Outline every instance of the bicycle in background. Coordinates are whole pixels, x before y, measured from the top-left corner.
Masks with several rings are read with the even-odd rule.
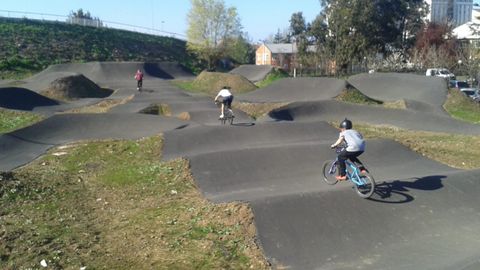
[[[219,120],[222,125],[224,125],[227,123],[229,123],[231,125],[233,124],[234,116],[235,118],[233,111],[229,108],[226,107],[228,106],[224,106],[223,116],[225,117],[219,118]],[[216,102],[215,102],[217,106],[221,106],[222,103],[218,101]]]

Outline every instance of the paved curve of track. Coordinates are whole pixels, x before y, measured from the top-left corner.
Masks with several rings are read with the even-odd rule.
[[[297,269],[480,269],[480,235],[477,231],[480,225],[479,170],[463,171],[430,160],[391,140],[370,140],[362,158],[376,178],[379,186],[371,201],[360,199],[346,182],[329,187],[320,180],[321,163],[335,155],[328,147],[338,134],[326,121],[340,120],[346,116],[360,122],[391,125],[412,129],[472,134],[480,134],[479,127],[454,120],[445,115],[441,107],[446,91],[443,82],[413,75],[395,74],[358,75],[348,82],[371,97],[383,100],[405,99],[410,107],[406,110],[395,110],[378,107],[345,104],[331,100],[347,85],[345,81],[327,78],[282,80],[264,89],[240,96],[239,99],[255,102],[279,101],[292,103],[273,112],[262,120],[255,122],[237,110],[236,125],[221,127],[216,119],[218,110],[209,98],[190,95],[169,84],[168,79],[188,76],[174,64],[150,64],[142,93],[135,92],[130,76],[142,63],[89,63],[85,64],[54,66],[30,79],[20,86],[24,95],[33,96],[57,77],[69,73],[82,73],[101,86],[109,86],[117,91],[110,98],[122,98],[135,95],[128,103],[116,107],[106,114],[84,115],[65,114],[55,115],[40,123],[0,137],[0,170],[9,170],[26,163],[40,155],[53,146],[80,140],[96,138],[138,138],[163,132],[165,139],[163,158],[168,159],[182,156],[190,159],[192,173],[200,188],[207,198],[217,202],[240,200],[249,202],[254,210],[259,242],[274,267]],[[94,100],[67,104],[52,104],[40,97],[27,104],[5,101],[0,106],[46,112],[98,102]],[[165,117],[147,114],[154,104],[167,104],[172,117]],[[187,113],[189,120],[180,120],[176,116]]]

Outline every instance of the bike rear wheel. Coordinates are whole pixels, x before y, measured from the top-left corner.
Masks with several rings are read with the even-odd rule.
[[[327,184],[332,185],[336,184],[338,181],[336,178],[336,169],[337,171],[336,165],[331,166],[333,165],[331,164],[335,161],[333,160],[329,160],[325,161],[322,167],[323,177],[324,180]]]
[[[370,173],[366,172],[366,173],[359,175],[360,179],[361,185],[354,183],[354,186],[355,190],[360,197],[364,198],[368,198],[372,196],[375,190],[375,181],[373,177],[372,177]]]

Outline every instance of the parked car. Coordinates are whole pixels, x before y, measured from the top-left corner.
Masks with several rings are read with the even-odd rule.
[[[449,87],[452,88],[456,88],[458,90],[465,88],[470,88],[470,86],[467,82],[463,81],[451,80],[449,82]]]
[[[432,76],[441,77],[450,80],[454,80],[456,79],[455,75],[445,68],[428,68],[426,72],[426,76]]]
[[[467,96],[473,99],[474,101],[479,102],[480,102],[480,97],[479,90],[475,88],[463,88],[459,90]]]

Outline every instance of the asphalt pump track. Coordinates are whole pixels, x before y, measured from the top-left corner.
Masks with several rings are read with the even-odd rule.
[[[3,100],[2,107],[33,111],[40,110],[50,117],[40,123],[0,136],[0,170],[12,170],[33,160],[52,147],[80,140],[112,138],[134,139],[164,133],[163,159],[185,157],[189,159],[192,173],[200,189],[207,198],[215,202],[246,201],[254,211],[258,242],[275,269],[480,269],[480,201],[479,170],[458,170],[428,159],[393,141],[381,139],[367,141],[367,151],[361,157],[377,181],[378,189],[369,201],[356,196],[349,182],[328,186],[321,179],[321,163],[335,157],[329,146],[337,137],[339,131],[327,123],[348,117],[357,122],[398,126],[403,128],[479,135],[479,127],[452,119],[442,110],[441,105],[446,96],[446,87],[442,81],[419,76],[393,73],[355,76],[348,81],[324,78],[286,79],[265,88],[237,97],[241,100],[253,102],[268,102],[279,101],[291,103],[270,113],[267,117],[254,121],[238,110],[234,125],[221,126],[218,122],[218,109],[209,98],[183,92],[168,82],[174,78],[189,78],[188,74],[174,64],[151,64],[142,92],[137,92],[131,75],[142,63],[89,63],[70,65],[54,66],[24,82],[20,93],[31,98],[24,103],[12,97],[10,102]],[[129,102],[115,107],[106,114],[57,114],[68,108],[98,102],[94,100],[60,104],[36,95],[49,81],[71,73],[81,73],[101,86],[108,85],[116,91],[110,98],[121,98],[133,95]],[[403,91],[402,97],[407,101],[407,109],[397,110],[371,106],[346,104],[332,100],[349,83],[369,96],[381,100],[399,99],[398,91]],[[170,116],[153,115],[148,108],[160,104],[168,104]],[[182,120],[177,116],[185,112],[189,118]],[[14,94],[11,86],[0,89]]]

